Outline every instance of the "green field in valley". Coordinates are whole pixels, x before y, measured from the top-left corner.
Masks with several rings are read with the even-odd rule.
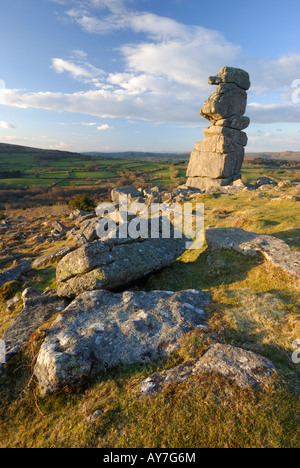
[[[33,187],[53,188],[88,187],[105,187],[123,184],[128,185],[152,186],[161,185],[168,188],[185,183],[188,158],[187,154],[180,155],[176,154],[161,155],[147,154],[123,153],[103,156],[102,153],[86,154],[73,153],[58,151],[44,150],[0,144],[0,190],[29,189]],[[277,180],[287,179],[296,180],[300,178],[299,163],[275,166],[270,165],[269,158],[265,157],[266,164],[252,164],[253,160],[249,160],[248,154],[243,165],[242,174],[244,182],[254,183],[261,176],[267,175]],[[291,155],[297,162],[297,153],[296,156]],[[273,161],[278,161],[278,154]],[[292,159],[287,158],[290,164]],[[17,177],[15,171],[19,172]]]

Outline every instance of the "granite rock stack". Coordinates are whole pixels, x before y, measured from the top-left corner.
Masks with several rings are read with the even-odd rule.
[[[247,104],[247,91],[250,87],[249,74],[245,71],[237,68],[223,67],[217,75],[209,78],[209,84],[218,86],[216,90],[203,105],[200,114],[211,122],[211,126],[204,129],[205,139],[195,145],[195,149],[191,154],[187,171],[187,186],[194,187],[204,191],[227,185],[240,178],[240,173],[244,158],[245,148],[247,144],[247,135],[243,130],[249,126],[250,119],[244,116]]]

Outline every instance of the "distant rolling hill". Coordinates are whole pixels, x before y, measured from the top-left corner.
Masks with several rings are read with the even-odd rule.
[[[5,143],[0,143],[0,154],[16,154],[20,155],[36,154],[48,156],[50,158],[51,156],[56,157],[61,157],[70,155],[74,156],[75,154],[77,157],[81,154],[72,152],[57,150],[47,149],[43,149],[37,148],[18,145],[9,144]]]
[[[119,159],[137,159],[141,160],[145,159],[151,160],[156,159],[173,159],[188,160],[191,153],[169,153],[147,152],[140,152],[129,151],[125,152],[85,152],[81,154],[95,157]]]
[[[251,159],[260,158],[272,159],[287,160],[300,161],[300,152],[286,151],[284,152],[271,152],[251,153],[246,153],[245,159],[247,160]]]
[[[94,158],[113,159],[122,159],[157,160],[161,159],[170,160],[189,160],[190,152],[177,153],[141,152],[132,151],[122,152],[99,152],[95,151],[89,152],[74,152],[48,149],[44,149],[4,143],[0,143],[0,154],[16,154],[20,155],[37,154],[46,158],[52,159],[67,157],[79,157],[81,156]],[[246,153],[245,160],[260,158],[300,161],[300,152],[287,151],[283,152],[268,152]]]
[[[127,152],[87,152],[82,154],[91,156],[95,157],[121,159],[171,159],[188,160],[191,154],[186,152],[182,153],[168,153],[146,152],[137,152],[129,151]],[[259,158],[286,160],[300,161],[300,152],[285,151],[287,152],[266,152],[250,153],[246,153],[245,158],[247,160]]]

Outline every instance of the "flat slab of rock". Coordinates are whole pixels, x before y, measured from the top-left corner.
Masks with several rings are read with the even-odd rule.
[[[227,378],[234,384],[242,388],[263,388],[276,371],[274,364],[263,356],[229,345],[219,344],[215,344],[197,361],[187,361],[172,369],[159,373],[155,373],[140,384],[138,389],[141,393],[149,395],[154,394],[162,390],[169,384],[183,382],[192,376],[207,373],[217,373]]]
[[[110,247],[105,243],[98,241],[85,247],[72,252],[62,259],[57,268],[57,277],[58,281],[62,281],[58,288],[58,295],[64,297],[73,298],[85,291],[90,291],[98,289],[105,289],[112,290],[130,283],[152,272],[171,265],[182,255],[186,248],[184,239],[147,239],[140,242],[136,242],[131,244],[117,245]]]
[[[33,261],[30,260],[23,262],[17,266],[5,271],[2,273],[0,273],[0,289],[5,283],[13,281],[18,279],[21,275],[30,271],[32,266],[32,262]]]
[[[73,247],[65,247],[57,251],[47,254],[44,255],[38,258],[33,261],[32,266],[34,268],[38,268],[51,260],[58,259],[63,257],[73,250]]]
[[[58,297],[55,289],[44,293],[33,288],[29,288],[24,291],[22,296],[24,305],[23,309],[10,326],[6,330],[2,338],[4,340],[6,348],[6,362],[14,355],[18,352],[20,348],[24,345],[34,331],[53,316],[64,309],[68,304],[65,300]]]
[[[187,170],[187,177],[197,178],[197,177],[218,179],[217,181],[226,179],[232,177],[236,174],[239,174],[241,169],[244,157],[244,147],[240,145],[236,145],[236,149],[230,153],[202,152],[196,150],[192,152],[190,158]],[[214,139],[204,140],[209,142],[209,141]]]
[[[245,231],[239,228],[226,227],[226,228],[207,229],[206,234],[206,242],[211,250],[223,249],[230,250],[234,250],[244,255],[253,256],[260,252],[275,266],[280,268],[294,277],[299,278],[300,276],[300,252],[294,251],[282,240],[272,236]]]
[[[235,129],[222,126],[213,125],[213,126],[202,129],[206,138],[210,138],[216,136],[223,136],[228,138],[233,142],[240,145],[245,146],[247,145],[248,138],[246,133]]]
[[[119,197],[122,196],[126,196],[129,202],[133,198],[137,198],[141,197],[141,192],[138,190],[134,188],[129,186],[124,186],[126,187],[116,188],[111,191],[111,196],[113,203],[117,205],[119,202]]]
[[[104,290],[82,293],[75,299],[55,321],[40,350],[35,367],[35,374],[38,380],[41,394],[51,393],[67,385],[73,386],[94,375],[104,368],[114,366],[123,363],[128,364],[136,362],[143,363],[174,351],[179,345],[179,341],[182,336],[193,329],[206,326],[204,307],[210,303],[210,293],[192,290],[178,292],[158,291],[147,292],[139,291],[127,291],[117,294]]]

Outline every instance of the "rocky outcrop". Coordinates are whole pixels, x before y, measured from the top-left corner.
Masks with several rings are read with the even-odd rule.
[[[69,254],[63,258],[57,267],[57,278],[60,283],[58,289],[59,296],[73,298],[85,291],[91,291],[97,289],[105,289],[112,290],[129,284],[136,280],[145,276],[150,273],[171,265],[185,250],[185,242],[181,239],[141,239],[141,240],[130,244],[125,242],[123,245],[111,245],[111,241],[104,242],[100,241],[96,241]]]
[[[282,269],[293,277],[300,278],[300,252],[294,251],[282,240],[272,236],[245,231],[239,228],[226,227],[228,228],[224,228],[206,229],[206,242],[211,250],[223,249],[230,250],[234,250],[246,256],[253,256],[259,253],[263,254],[273,265]]]
[[[23,309],[4,333],[2,339],[5,343],[6,349],[6,362],[14,355],[18,352],[20,348],[24,345],[34,331],[42,325],[54,315],[63,310],[68,304],[65,300],[58,297],[56,290],[50,290],[45,292],[32,288],[28,288],[22,293],[23,305]]]
[[[215,344],[197,361],[193,360],[187,361],[176,367],[160,373],[156,373],[145,380],[138,386],[138,390],[145,395],[151,395],[163,390],[167,385],[182,382],[195,375],[199,375],[205,373],[217,373],[228,379],[232,383],[242,388],[263,388],[275,373],[276,369],[272,362],[260,355],[230,345],[220,344]]]
[[[240,69],[228,67],[223,67],[216,76],[209,78],[209,84],[218,85],[217,89],[203,105],[200,114],[212,123],[209,128],[204,129],[205,139],[201,142],[195,144],[195,149],[191,154],[187,171],[187,186],[194,187],[204,191],[228,185],[240,178],[240,173],[244,157],[244,148],[247,143],[247,135],[242,130],[249,126],[249,117],[244,117],[247,103],[247,90],[251,87],[248,73]]]
[[[187,248],[187,242],[191,240],[183,234],[178,232],[170,220],[171,216],[167,206],[162,207],[163,215],[158,214],[148,218],[148,210],[144,203],[145,212],[131,215],[127,213],[123,220],[122,207],[119,203],[119,198],[114,198],[119,209],[106,217],[100,216],[84,222],[92,221],[98,240],[88,243],[64,256],[57,266],[58,294],[63,297],[73,298],[85,291],[100,289],[114,290],[122,287],[123,289],[134,281],[139,279],[150,273],[171,265],[182,255]],[[113,230],[104,233],[101,228],[110,220],[114,217]],[[105,204],[109,210],[113,205]],[[127,197],[127,207],[131,201]],[[180,216],[180,226],[182,229],[182,220]],[[95,210],[99,213],[100,207]],[[128,193],[128,187],[124,187]],[[164,235],[167,227],[167,235]]]
[[[205,326],[205,313],[204,309],[210,302],[209,293],[193,290],[177,292],[159,291],[146,292],[142,291],[127,291],[117,294],[104,290],[82,293],[56,319],[40,350],[35,367],[35,374],[38,380],[41,394],[51,393],[67,385],[73,386],[94,375],[105,368],[114,366],[122,363],[127,364],[138,362],[144,363],[174,351],[179,345],[180,338],[188,332],[196,328]]]

